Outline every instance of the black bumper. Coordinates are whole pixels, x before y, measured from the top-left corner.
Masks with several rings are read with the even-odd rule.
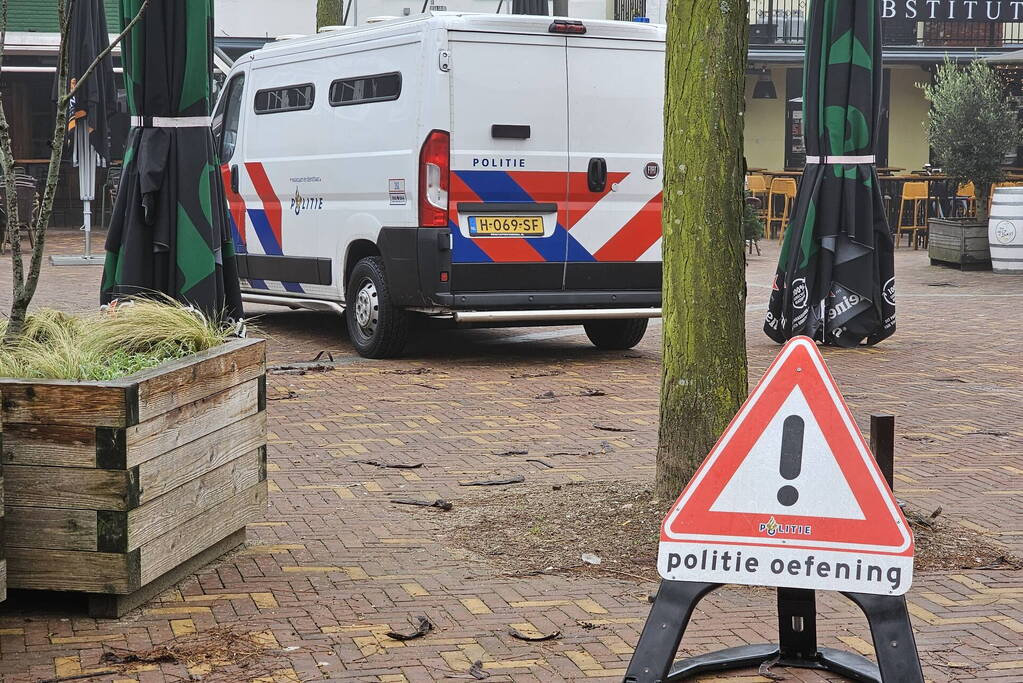
[[[452,263],[449,230],[434,228],[383,228],[378,243],[386,268],[392,300],[399,306],[473,310],[624,308],[661,307],[661,266],[660,262],[614,263]]]

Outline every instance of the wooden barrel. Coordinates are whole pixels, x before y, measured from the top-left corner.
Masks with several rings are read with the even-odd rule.
[[[988,227],[990,249],[993,272],[1007,274],[1023,274],[1023,187],[999,187],[994,189]]]

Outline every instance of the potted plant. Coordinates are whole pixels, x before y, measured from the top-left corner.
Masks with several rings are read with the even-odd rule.
[[[150,299],[113,302],[103,312],[82,316],[30,309],[42,271],[43,251],[57,187],[71,102],[88,103],[88,97],[74,98],[112,49],[139,22],[148,3],[142,2],[124,30],[83,69],[70,74],[72,12],[86,3],[57,2],[61,39],[58,49],[56,94],[50,160],[37,209],[19,217],[10,129],[6,117],[7,95],[0,99],[0,165],[11,254],[12,287],[9,314],[0,316],[0,435],[3,523],[0,532],[0,600],[6,560],[6,587],[87,593],[92,616],[119,616],[192,570],[244,542],[246,524],[262,518],[267,500],[265,342],[244,338],[242,322],[229,319],[229,308],[217,302],[217,259],[193,216],[186,221],[198,266],[186,269],[173,296],[201,307],[205,314],[140,286]],[[213,204],[221,197],[196,178],[195,211],[215,235]],[[166,205],[184,206],[171,194],[153,195]],[[6,28],[7,1],[0,10],[0,32]],[[75,125],[84,131],[99,107]],[[25,232],[32,238],[28,254],[23,254]],[[128,259],[117,258],[114,279]],[[203,3],[195,4],[198,16],[209,9]],[[181,248],[172,264],[181,270]],[[208,27],[211,22],[199,21],[183,24]],[[137,271],[153,264],[135,263]]]
[[[175,303],[139,300],[121,303],[97,314],[81,317],[43,310],[28,315],[18,339],[0,348],[0,455],[3,471],[5,517],[0,538],[7,563],[7,586],[11,587],[88,593],[91,616],[119,616],[191,571],[245,541],[245,525],[263,518],[267,499],[265,384],[265,346],[262,340],[233,337],[234,329]]]
[[[958,188],[961,183],[973,182],[975,190],[976,215],[953,218],[930,218],[928,225],[928,251],[932,264],[943,263],[955,264],[964,269],[990,268],[987,228],[988,202],[993,184],[1004,180],[1003,160],[1006,154],[1014,151],[1021,141],[1016,105],[1006,95],[997,74],[984,61],[976,60],[963,67],[946,59],[945,63],[939,67],[933,84],[923,86],[924,92],[931,105],[926,124],[930,145],[942,170]]]
[[[753,195],[747,190],[745,193],[742,222],[743,228],[743,235],[748,247],[748,253],[751,255],[755,247],[759,256],[760,252],[758,241],[764,236],[764,226],[758,215],[758,211],[760,207],[761,200]]]

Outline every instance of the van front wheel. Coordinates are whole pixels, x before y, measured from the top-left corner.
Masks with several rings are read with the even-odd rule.
[[[597,348],[607,350],[621,350],[633,348],[642,340],[648,325],[648,319],[644,318],[637,319],[622,319],[600,320],[591,321],[584,324],[584,329],[588,338]]]
[[[401,353],[409,337],[410,313],[392,304],[383,261],[379,256],[362,258],[353,269],[346,291],[346,322],[350,340],[359,354],[364,357],[378,359],[395,357]]]

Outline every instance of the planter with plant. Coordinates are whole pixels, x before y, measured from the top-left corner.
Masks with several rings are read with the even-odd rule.
[[[934,83],[923,87],[931,106],[926,124],[930,145],[944,174],[949,176],[952,188],[972,181],[975,191],[975,215],[952,218],[931,218],[928,222],[928,251],[932,264],[951,263],[965,269],[990,268],[987,217],[990,196],[993,185],[1004,180],[1003,159],[1022,142],[1016,108],[995,72],[983,61],[974,61],[964,66],[946,60],[938,69]]]
[[[245,524],[262,518],[266,505],[265,342],[231,337],[232,330],[181,306],[142,300],[124,303],[85,319],[45,310],[27,316],[21,337],[0,351],[0,451],[3,464],[6,518],[2,534],[10,588],[88,592],[90,614],[117,617],[188,571],[245,541]]]
[[[265,344],[262,340],[241,338],[242,323],[221,322],[225,309],[207,301],[205,314],[170,299],[121,300],[90,316],[73,316],[53,311],[29,311],[41,271],[46,234],[56,192],[70,102],[111,48],[107,47],[77,78],[68,78],[70,13],[84,4],[56,0],[59,31],[55,116],[49,167],[37,210],[20,220],[12,182],[14,161],[4,99],[0,99],[0,169],[6,189],[5,210],[11,250],[12,285],[10,313],[0,321],[0,448],[4,518],[0,538],[9,588],[86,592],[93,616],[118,616],[193,569],[245,541],[245,525],[263,517],[267,501]],[[213,235],[215,213],[207,209],[223,197],[207,189],[195,195]],[[134,17],[122,16],[123,31],[111,45],[117,44],[142,18],[149,0],[122,6],[138,8]],[[200,239],[192,242],[208,249],[206,261],[197,247],[193,254],[215,274],[213,246]],[[0,0],[0,60],[7,21],[8,0]],[[32,237],[27,259],[23,257],[23,223]],[[196,36],[213,24],[191,17]],[[200,278],[206,292],[216,292],[214,278]],[[209,10],[204,3],[187,3],[197,16]],[[194,267],[182,277],[198,291]],[[173,292],[178,299],[197,302],[191,295]],[[160,202],[175,201],[173,196],[161,195]],[[148,264],[134,263],[143,272]]]

